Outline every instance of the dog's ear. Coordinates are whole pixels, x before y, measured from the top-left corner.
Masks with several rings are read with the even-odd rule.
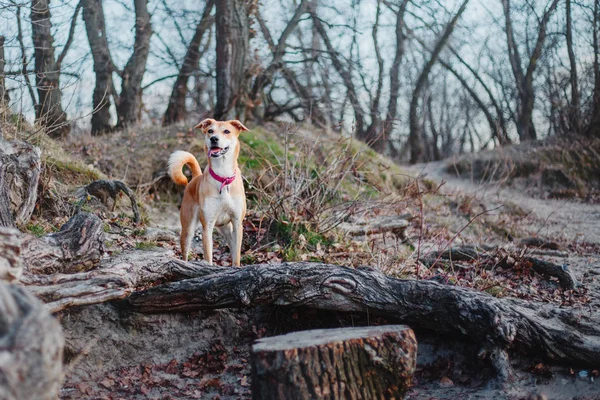
[[[239,120],[231,120],[227,122],[229,123],[239,130],[240,132],[245,131],[249,131],[249,129],[242,124]]]
[[[209,118],[202,121],[193,128],[196,129],[204,129],[206,128],[217,121],[213,119]]]

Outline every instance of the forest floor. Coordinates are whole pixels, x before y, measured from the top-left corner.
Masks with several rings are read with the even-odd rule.
[[[242,135],[241,166],[246,182],[249,211],[245,224],[242,264],[317,261],[354,267],[368,266],[391,276],[410,279],[432,279],[445,284],[465,286],[498,297],[515,297],[594,311],[600,309],[600,208],[597,204],[597,181],[586,187],[585,178],[597,167],[597,146],[587,146],[592,170],[573,177],[573,156],[569,152],[563,174],[560,160],[552,160],[551,173],[532,170],[513,179],[492,179],[471,167],[480,159],[489,160],[495,153],[402,168],[358,142],[335,134],[281,125],[269,125]],[[355,314],[330,313],[306,309],[282,310],[276,307],[187,313],[144,315],[121,310],[116,303],[71,308],[56,314],[63,324],[66,340],[66,377],[60,398],[137,399],[250,398],[250,346],[256,338],[305,329],[402,322]],[[58,229],[68,218],[76,189],[96,178],[122,179],[137,192],[144,221],[133,224],[127,202],[120,201],[115,212],[109,212],[102,204],[91,201],[85,208],[100,215],[105,222],[106,258],[130,252],[146,252],[148,259],[163,253],[178,258],[178,206],[182,190],[171,185],[163,173],[169,153],[177,149],[192,151],[204,166],[202,139],[184,127],[136,128],[97,138],[84,134],[74,135],[65,146],[38,142],[45,154],[38,212],[25,229],[37,236]],[[489,387],[492,367],[477,357],[478,350],[468,339],[441,337],[433,332],[417,332],[419,347],[417,372],[408,399],[524,399],[534,393],[543,393],[549,399],[600,399],[598,370],[548,364],[532,355],[510,354],[516,378],[502,389]],[[531,256],[569,267],[581,285],[574,289],[563,290],[556,279],[535,274],[526,259]],[[465,244],[486,247],[481,259],[466,261],[439,260],[442,251]],[[501,154],[513,172],[523,152],[518,146]],[[216,265],[229,265],[229,254],[217,236],[215,254]],[[194,242],[195,258],[201,260],[201,238],[198,234]],[[387,223],[397,227],[382,233],[376,231]]]

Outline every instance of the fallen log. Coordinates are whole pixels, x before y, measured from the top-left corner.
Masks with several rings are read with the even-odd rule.
[[[357,224],[343,223],[339,225],[339,228],[351,236],[374,235],[389,232],[393,233],[402,238],[404,237],[406,230],[410,224],[406,218],[410,218],[409,214],[399,216],[385,216],[371,219],[365,224]]]
[[[132,292],[155,284],[159,282],[172,281],[214,274],[224,270],[223,268],[211,266],[203,262],[184,262],[175,258],[172,251],[133,251],[119,254],[109,259],[103,260],[97,268],[85,272],[68,274],[58,273],[47,275],[39,275],[27,273],[21,277],[21,282],[27,286],[28,290],[43,300],[50,312],[57,312],[70,307],[96,304],[125,298]]]
[[[502,249],[491,247],[481,247],[470,245],[449,248],[439,253],[436,258],[423,259],[423,263],[430,267],[438,263],[440,259],[452,261],[467,261],[465,262],[477,261],[483,264],[488,264],[490,268],[498,266],[502,268],[511,268],[515,266],[517,262],[521,262],[530,267],[538,274],[555,277],[559,280],[560,286],[567,290],[577,288],[578,282],[572,270],[566,265],[563,266],[538,258],[526,256],[512,256]],[[521,249],[514,249],[514,253],[520,253]]]
[[[16,140],[9,142],[0,137],[0,226],[9,227],[19,226],[28,222],[34,209],[37,195],[37,190],[41,168],[40,158],[41,154],[40,149],[25,142]]]
[[[0,399],[33,399],[48,400],[57,398],[62,378],[62,365],[64,342],[62,329],[58,321],[50,315],[41,302],[22,287],[0,282]]]
[[[499,298],[467,288],[443,285],[432,281],[395,279],[374,271],[314,263],[285,263],[280,265],[255,265],[237,269],[224,268],[223,272],[161,285],[134,293],[121,304],[136,311],[154,313],[188,311],[274,304],[281,306],[304,306],[335,311],[362,312],[386,317],[413,327],[466,338],[480,342],[483,351],[493,361],[501,379],[510,375],[507,350],[514,349],[551,360],[587,366],[596,366],[600,357],[600,313],[574,308],[568,309],[546,304],[518,299]]]
[[[81,213],[72,217],[59,231],[39,238],[16,230],[0,230],[0,266],[6,264],[4,268],[0,267],[0,271],[4,269],[11,269],[16,272],[24,269],[24,273],[33,274],[70,273],[88,270],[97,265],[104,251],[104,234],[102,221],[95,214]]]
[[[252,348],[252,399],[354,399],[403,398],[411,383],[416,366],[417,344],[413,331],[408,327],[401,324],[388,326],[324,329],[296,332],[285,335],[259,339]]]

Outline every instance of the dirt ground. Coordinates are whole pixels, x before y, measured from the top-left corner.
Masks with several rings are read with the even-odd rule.
[[[117,302],[63,311],[59,316],[63,324],[67,341],[67,357],[66,378],[61,394],[62,399],[92,398],[97,399],[250,399],[250,347],[256,338],[304,329],[401,322],[367,319],[363,316],[328,314],[311,310],[285,310],[269,308],[157,315],[134,314],[120,309]],[[417,373],[407,399],[421,400],[440,399],[574,399],[583,400],[600,399],[598,370],[585,370],[569,365],[549,365],[534,356],[511,355],[516,378],[503,388],[495,387],[491,367],[476,356],[479,350],[468,341],[436,336],[430,332],[416,332],[419,343]],[[451,196],[457,195],[490,210],[500,206],[523,210],[517,224],[519,233],[558,241],[562,250],[544,258],[570,267],[587,290],[591,300],[585,307],[600,309],[600,206],[561,200],[548,200],[532,198],[514,190],[492,185],[479,185],[447,174],[442,163],[414,166],[411,172],[442,185],[441,192]],[[151,225],[176,232],[178,228],[177,209],[172,206],[150,211]],[[426,209],[425,216],[435,222],[437,215],[428,215]],[[379,245],[389,246],[385,240]]]

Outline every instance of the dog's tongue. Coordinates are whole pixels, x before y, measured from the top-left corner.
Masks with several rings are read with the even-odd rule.
[[[214,148],[210,148],[209,153],[212,157],[213,154],[218,154],[222,149],[218,147],[212,147]]]

